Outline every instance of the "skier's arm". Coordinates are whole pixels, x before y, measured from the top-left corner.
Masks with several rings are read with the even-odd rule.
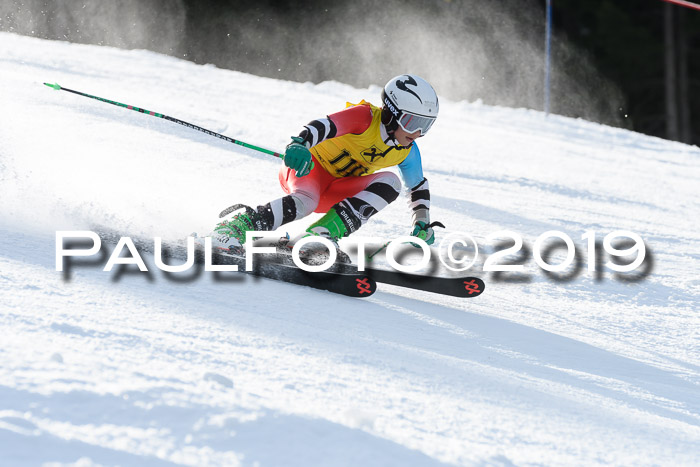
[[[404,184],[408,188],[409,206],[412,211],[412,224],[415,226],[418,222],[422,222],[426,225],[430,224],[430,217],[429,213],[430,205],[430,196],[428,180],[423,175],[421,156],[417,145],[414,141],[411,151],[404,161],[398,165]]]
[[[306,125],[299,135],[302,139],[302,143],[308,148],[314,146],[327,139],[344,135],[349,133],[356,134],[360,134],[368,129],[372,121],[372,113],[370,107],[366,105],[357,105],[319,119],[313,120]]]

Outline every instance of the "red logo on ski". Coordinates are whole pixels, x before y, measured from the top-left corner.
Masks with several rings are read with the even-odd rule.
[[[477,294],[481,292],[481,290],[479,286],[473,278],[472,280],[468,281],[464,281],[465,288],[469,293],[471,295],[475,293],[477,293]]]
[[[372,294],[371,285],[368,278],[364,277],[366,278],[360,279],[356,279],[357,284],[357,288],[359,292],[360,295],[367,293],[368,294]]]

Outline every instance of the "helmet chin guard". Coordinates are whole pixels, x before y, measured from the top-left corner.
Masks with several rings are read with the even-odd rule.
[[[431,127],[437,117],[439,109],[438,97],[431,85],[423,79],[415,75],[398,75],[387,82],[382,92],[382,121],[390,132],[400,127],[408,133],[413,133],[420,130],[421,136],[426,134]]]

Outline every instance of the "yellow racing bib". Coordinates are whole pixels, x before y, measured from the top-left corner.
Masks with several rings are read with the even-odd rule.
[[[372,112],[372,121],[366,131],[361,134],[347,134],[323,141],[310,149],[320,164],[331,174],[337,178],[352,176],[365,176],[383,168],[395,166],[402,162],[410,153],[411,147],[389,146],[384,143],[381,134],[381,109],[363,100],[358,104],[347,103],[347,107],[358,105],[368,105]]]

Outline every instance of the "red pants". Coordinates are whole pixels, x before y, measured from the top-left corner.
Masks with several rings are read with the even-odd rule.
[[[283,165],[280,170],[279,175],[280,184],[287,194],[296,193],[311,205],[306,207],[312,212],[325,213],[335,204],[362,191],[373,182],[379,179],[392,179],[390,184],[395,185],[399,184],[398,178],[393,172],[380,172],[360,177],[350,177],[336,178],[326,171],[314,157],[314,167],[309,174],[303,177],[297,177],[294,171]]]

